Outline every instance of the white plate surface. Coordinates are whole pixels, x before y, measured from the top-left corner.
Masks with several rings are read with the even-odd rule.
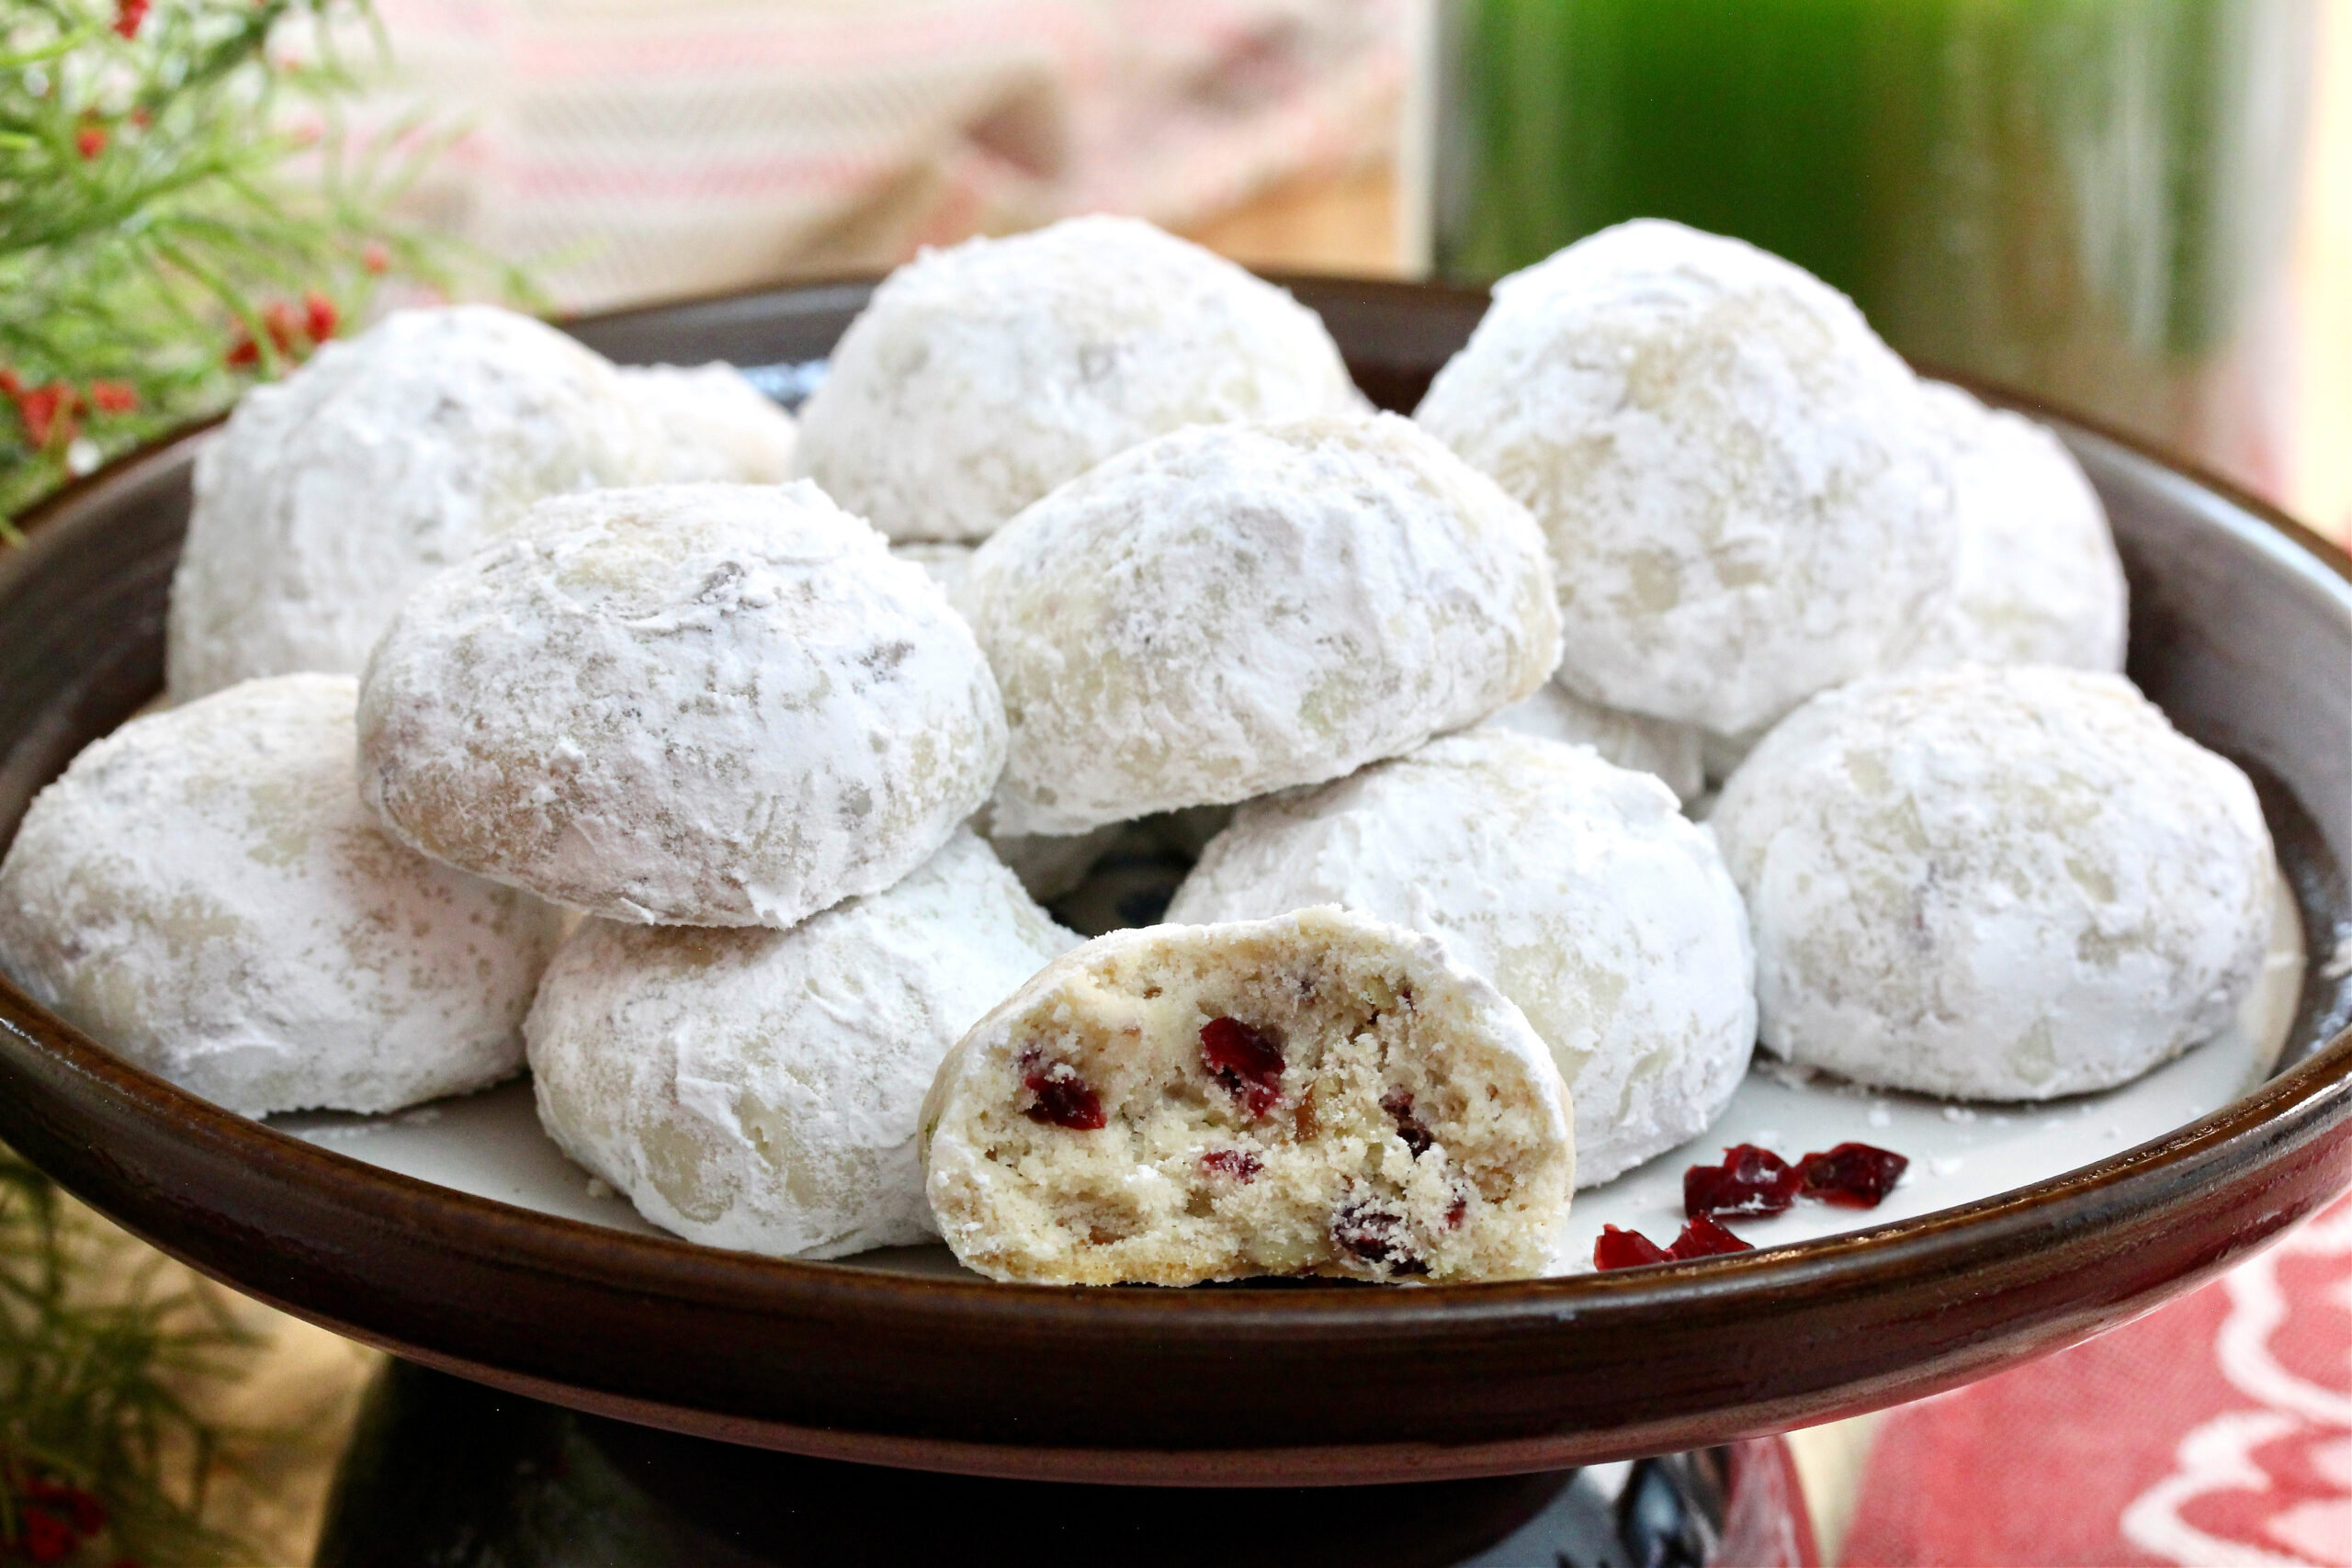
[[[2031,1106],[1964,1105],[1803,1077],[1761,1055],[1717,1125],[1705,1134],[1575,1199],[1574,1234],[1596,1237],[1604,1223],[1641,1231],[1664,1246],[1682,1226],[1681,1175],[1690,1163],[1718,1160],[1722,1147],[1747,1141],[1792,1158],[1849,1140],[1876,1145],[1907,1156],[1912,1164],[1898,1188],[1876,1210],[1858,1211],[1804,1202],[1780,1217],[1734,1224],[1740,1235],[1759,1247],[1824,1236],[1957,1206],[2047,1179],[2152,1140],[2228,1104],[2268,1077],[2291,1021],[2305,963],[2301,927],[2282,886],[2267,972],[2233,1028],[2130,1084],[2112,1090]],[[271,1125],[371,1165],[535,1211],[644,1234],[661,1234],[620,1198],[570,1162],[539,1127],[526,1081],[382,1117],[305,1113],[271,1118]],[[845,1266],[932,1272],[961,1271],[944,1246],[879,1250],[840,1261]]]

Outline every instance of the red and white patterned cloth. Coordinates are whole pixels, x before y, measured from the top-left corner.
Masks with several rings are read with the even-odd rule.
[[[2220,1280],[2122,1329],[2040,1361],[1892,1413],[1878,1434],[1840,1559],[1847,1565],[2192,1564],[2199,1568],[2346,1568],[2352,1563],[2352,1200],[2346,1198]]]
[[[1178,228],[1213,215],[1281,179],[1382,156],[1394,143],[1404,67],[1396,0],[378,0],[395,69],[362,121],[389,126],[412,107],[468,129],[415,196],[416,215],[534,270],[562,307],[583,308],[894,265],[922,243],[1032,226],[1071,212],[1116,209]]]

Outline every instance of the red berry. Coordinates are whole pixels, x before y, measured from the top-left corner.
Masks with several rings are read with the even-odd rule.
[[[121,381],[97,380],[90,383],[87,393],[89,403],[100,412],[111,413],[128,412],[137,408],[140,400],[135,389]]]
[[[21,1509],[18,1516],[18,1533],[14,1543],[28,1561],[42,1564],[59,1562],[74,1553],[79,1547],[79,1539],[69,1522],[42,1509],[28,1506]]]
[[[257,343],[249,333],[241,333],[223,355],[223,364],[232,368],[243,368],[256,365],[261,357]]]
[[[1670,1260],[1670,1254],[1658,1247],[1641,1233],[1605,1224],[1594,1246],[1593,1258],[1596,1268],[1603,1270],[1662,1263]]]
[[[15,392],[14,400],[30,442],[36,447],[49,447],[53,437],[62,443],[71,443],[76,433],[75,411],[79,403],[79,393],[67,383],[57,381]]]
[[[1906,1156],[1865,1144],[1849,1142],[1839,1144],[1826,1153],[1807,1153],[1798,1167],[1804,1194],[1835,1205],[1855,1208],[1874,1208],[1893,1190],[1909,1164]]]
[[[303,321],[290,303],[280,300],[269,302],[263,310],[264,324],[270,340],[280,355],[289,356],[294,353],[297,336],[304,331]]]
[[[1434,1144],[1434,1138],[1426,1126],[1412,1115],[1414,1102],[1411,1095],[1396,1089],[1384,1097],[1380,1105],[1396,1122],[1400,1138],[1416,1159]]]
[[[1257,1156],[1246,1151],[1233,1148],[1222,1148],[1207,1152],[1200,1157],[1204,1168],[1239,1182],[1246,1183],[1253,1179],[1262,1169],[1261,1162]]]
[[[78,130],[75,135],[75,145],[78,154],[85,161],[94,159],[106,148],[108,139],[107,131],[101,126],[85,124]]]
[[[1203,1026],[1199,1032],[1202,1062],[1207,1073],[1239,1101],[1252,1119],[1265,1115],[1282,1098],[1281,1077],[1286,1062],[1276,1039],[1232,1018],[1216,1018]]]
[[[1792,1205],[1802,1180],[1797,1171],[1770,1151],[1754,1145],[1744,1144],[1726,1149],[1722,1165],[1693,1165],[1686,1169],[1683,1186],[1686,1216],[1729,1214],[1761,1216],[1781,1213]]]
[[[126,39],[133,39],[139,31],[151,7],[151,0],[118,0],[117,14],[113,26],[118,34]]]
[[[1032,1121],[1080,1131],[1101,1130],[1107,1122],[1098,1097],[1067,1063],[1044,1063],[1034,1048],[1022,1055],[1023,1085],[1034,1100],[1023,1111]]]
[[[1690,1219],[1668,1252],[1671,1258],[1680,1260],[1752,1250],[1751,1245],[1742,1240],[1707,1215],[1702,1214]]]
[[[390,264],[390,256],[388,248],[379,242],[370,242],[362,252],[361,264],[364,270],[372,275],[380,275],[388,271]]]
[[[339,324],[339,310],[333,299],[314,290],[305,294],[305,330],[314,344],[322,344],[334,337]]]

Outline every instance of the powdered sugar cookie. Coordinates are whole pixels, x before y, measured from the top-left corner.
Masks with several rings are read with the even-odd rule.
[[[2238,768],[2178,734],[2127,682],[2114,676],[2039,667],[1964,665],[1946,671],[1876,676],[1818,697],[1770,732],[1727,784],[1710,821],[1750,908],[1757,948],[1762,1044],[1779,1055],[1870,1083],[1965,1098],[2039,1100],[2121,1084],[2224,1028],[2258,975],[2267,937],[2274,859],[2254,790]]]
[[[1320,908],[1261,922],[1117,931],[1057,959],[978,1023],[944,1064],[922,1112],[927,1191],[947,1243],[967,1265],[995,1279],[1100,1284],[1131,1281],[1176,1285],[1264,1274],[1444,1280],[1534,1276],[1554,1266],[1574,1178],[1567,1097],[1548,1054],[1515,1007],[1426,938],[1340,909]]]
[[[420,581],[513,525],[534,501],[554,494],[641,482],[656,476],[656,432],[609,363],[551,327],[487,305],[396,311],[356,339],[329,344],[281,383],[253,388],[196,461],[194,509],[172,590],[165,662],[172,698],[182,702],[254,676],[308,671],[356,673],[401,599]]]
[[[1445,738],[1318,788],[1287,793],[1242,807],[1230,829],[1211,843],[1167,911],[1170,922],[1191,924],[1260,918],[1329,903],[1441,937],[1459,964],[1492,980],[1544,1041],[1574,1099],[1578,1180],[1592,1187],[1711,1126],[1745,1077],[1757,1026],[1747,913],[1710,836],[1682,817],[1658,778],[1611,765],[1592,750],[1487,728]]]
[[[977,551],[968,594],[976,632],[1003,690],[1012,735],[995,818],[1001,831],[1066,834],[1159,810],[1223,803],[1332,777],[1477,720],[1537,689],[1555,665],[1559,625],[1541,536],[1524,511],[1407,421],[1385,416],[1188,428],[1124,453],[1035,504]]]
[[[730,365],[716,362],[691,368],[666,365],[620,367],[619,374],[627,391],[659,427],[661,480],[777,483],[788,478],[797,429],[790,414],[764,395]]]
[[[699,1243],[776,1255],[825,1258],[934,1237],[915,1146],[919,1111],[942,1057],[978,1018],[1078,940],[1048,920],[978,839],[960,830],[933,857],[886,891],[845,901],[786,931],[631,926],[589,919],[564,944],[544,980],[526,1029],[541,1123],[573,1159],[628,1196],[647,1219]]]
[[[2118,673],[2123,667],[2128,630],[2128,589],[2102,503],[2075,461],[2052,432],[2015,413],[1989,409],[1959,387],[1927,382],[1924,389],[1952,441],[1961,536],[1954,593],[1949,608],[1928,626],[1923,643],[1905,660],[1905,668],[1937,668],[1962,662],[2051,664]]]
[[[888,277],[835,349],[828,377],[802,408],[798,470],[895,539],[978,540],[1051,490],[1126,447],[1186,424],[1357,411],[1363,406],[1329,334],[1312,311],[1229,263],[1137,220],[1094,215],[1005,240],[978,239],[923,254]]]
[[[1771,720],[1813,693],[1893,663],[1951,597],[1958,541],[1949,453],[1911,374],[1845,298],[1797,268],[1742,243],[1645,220],[1601,231],[1496,285],[1494,304],[1464,349],[1442,370],[1415,418],[1532,510],[1551,541],[1566,627],[1562,683],[1603,705],[1735,733]]]
[[[305,1109],[383,1111],[497,1082],[523,1066],[520,1024],[556,936],[556,912],[530,897],[423,860],[382,833],[360,804],[353,775],[353,677],[294,675],[256,681],[133,721],[89,747],[34,800],[0,870],[0,962],[30,997],[130,1060],[225,1107],[250,1115]]]
[[[504,538],[424,585],[406,603],[368,665],[358,716],[364,795],[399,837],[433,857],[610,919],[657,923],[788,926],[845,897],[879,891],[927,859],[986,797],[1003,758],[1003,719],[995,684],[965,624],[921,569],[892,558],[880,536],[805,481],[784,487],[689,485],[609,491],[545,502]]]
[[[1706,788],[1702,750],[1704,732],[1696,728],[1602,706],[1578,696],[1555,682],[1549,682],[1529,696],[1494,714],[1485,725],[1574,745],[1590,746],[1609,763],[1657,776],[1686,804],[1697,799]]]

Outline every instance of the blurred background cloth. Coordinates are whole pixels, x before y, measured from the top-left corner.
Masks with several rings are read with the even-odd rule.
[[[379,0],[396,66],[377,104],[386,118],[413,104],[466,130],[413,197],[421,215],[501,256],[531,263],[559,308],[579,310],[892,266],[926,243],[1032,227],[1070,213],[1116,209],[1187,229],[1299,177],[1339,175],[1385,158],[1394,143],[1404,70],[1398,6],[1390,0]]]

